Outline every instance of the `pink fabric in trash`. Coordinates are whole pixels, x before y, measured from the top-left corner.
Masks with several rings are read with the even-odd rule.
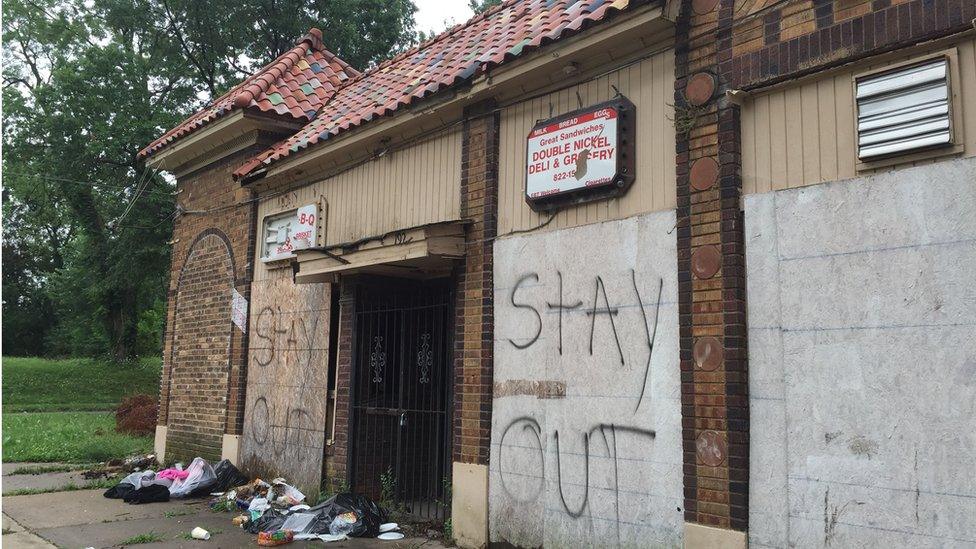
[[[182,480],[186,479],[189,475],[189,471],[183,471],[173,468],[160,471],[156,476],[156,478],[170,479],[175,481],[178,480]]]

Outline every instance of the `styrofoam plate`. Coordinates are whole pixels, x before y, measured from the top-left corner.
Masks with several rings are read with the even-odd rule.
[[[404,534],[397,532],[385,532],[376,537],[382,540],[399,540],[404,538]]]
[[[390,523],[385,523],[380,525],[379,530],[382,533],[398,530],[398,524],[392,522]]]

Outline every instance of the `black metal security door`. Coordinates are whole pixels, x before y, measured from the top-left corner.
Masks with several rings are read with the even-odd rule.
[[[359,286],[356,301],[356,345],[353,404],[353,489],[378,501],[387,500],[417,518],[442,520],[450,514],[450,503],[445,488],[449,477],[450,417],[450,392],[452,368],[453,294],[448,283],[389,282]]]

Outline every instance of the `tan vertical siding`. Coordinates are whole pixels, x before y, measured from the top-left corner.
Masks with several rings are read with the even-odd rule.
[[[674,68],[673,50],[668,49],[630,66],[591,81],[535,99],[518,103],[503,109],[501,113],[500,144],[498,233],[504,234],[513,230],[529,229],[545,221],[549,215],[533,212],[524,201],[526,138],[535,121],[548,118],[553,116],[578,109],[577,90],[585,106],[608,100],[615,95],[614,85],[635,104],[637,108],[637,175],[635,183],[623,197],[563,209],[546,228],[550,230],[621,218],[645,212],[675,208],[676,199],[675,182],[675,139],[672,115]]]
[[[899,165],[869,170],[857,170],[855,112],[852,81],[855,74],[878,69],[946,49],[944,44],[925,51],[916,51],[880,62],[856,65],[830,73],[825,77],[807,79],[794,86],[775,89],[751,98],[742,108],[742,141],[743,185],[745,193],[759,193],[855,177],[860,173],[894,169]],[[962,108],[965,156],[976,156],[976,39],[970,38],[957,43],[960,80],[960,100],[953,108]],[[939,160],[908,161],[899,166],[919,165]]]
[[[403,149],[393,151],[377,159],[334,176],[261,201],[258,208],[259,241],[265,217],[324,199],[328,206],[324,244],[331,245],[430,223],[460,219],[461,126],[457,126]],[[262,270],[259,264],[254,277],[259,280]],[[260,257],[260,241],[256,256]]]

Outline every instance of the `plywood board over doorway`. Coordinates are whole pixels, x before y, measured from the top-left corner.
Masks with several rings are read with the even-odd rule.
[[[246,401],[241,460],[244,469],[251,474],[283,477],[304,490],[316,489],[321,479],[328,410],[328,392],[330,289],[328,284],[293,284],[291,268],[258,269],[264,275],[252,285],[252,297]]]

